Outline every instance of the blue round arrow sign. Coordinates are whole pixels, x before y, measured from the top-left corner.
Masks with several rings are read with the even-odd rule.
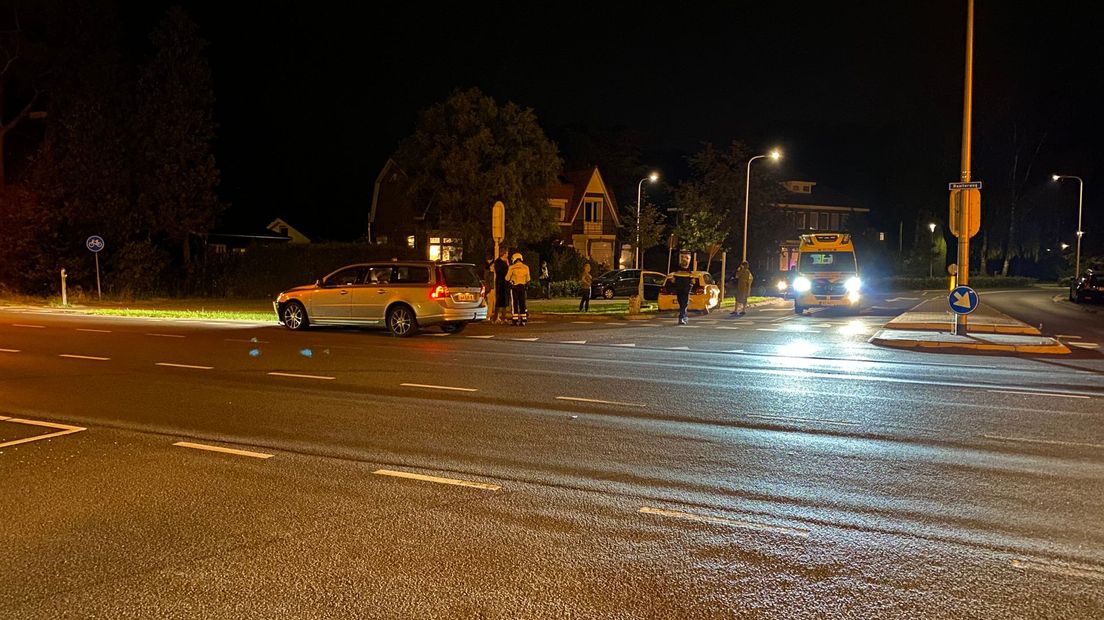
[[[974,311],[978,305],[979,299],[977,293],[971,288],[967,286],[959,286],[951,291],[949,295],[948,300],[951,310],[957,314],[968,314]]]
[[[102,237],[93,235],[86,240],[86,246],[88,250],[94,253],[98,253],[105,247],[105,243]]]

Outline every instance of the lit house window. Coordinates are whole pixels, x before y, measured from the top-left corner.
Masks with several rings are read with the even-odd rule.
[[[415,235],[411,235],[407,237],[407,244],[409,248],[414,248],[415,246]]]
[[[436,261],[454,261],[461,260],[463,255],[462,244],[462,240],[457,238],[437,237],[430,237],[428,249],[428,259]]]

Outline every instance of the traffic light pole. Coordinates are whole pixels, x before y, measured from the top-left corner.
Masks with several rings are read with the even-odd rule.
[[[972,99],[974,0],[967,0],[966,56],[963,113],[961,167],[961,182],[971,182]],[[969,208],[960,208],[958,228],[958,286],[969,286]],[[967,335],[968,320],[966,314],[957,314],[954,333],[958,335]]]

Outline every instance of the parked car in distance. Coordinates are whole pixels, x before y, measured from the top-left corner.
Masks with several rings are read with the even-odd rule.
[[[592,297],[610,299],[617,297],[627,297],[637,294],[639,287],[640,270],[634,269],[622,269],[608,272],[594,279],[592,283]],[[644,270],[644,296],[645,300],[655,301],[666,277],[663,273]]]
[[[692,279],[692,287],[690,292],[688,309],[707,313],[720,305],[720,287],[714,283],[713,277],[709,273],[702,271],[692,271],[691,275]],[[658,296],[659,310],[679,310],[678,301],[673,289],[674,280],[673,276],[668,276]]]
[[[412,335],[421,327],[438,325],[447,333],[460,332],[468,323],[487,319],[487,310],[483,294],[485,290],[474,265],[465,263],[393,260],[351,265],[339,269],[309,285],[299,286],[280,293],[274,303],[279,322],[292,330],[302,330],[312,325],[378,326],[387,328],[393,335],[403,337]]]
[[[1071,284],[1069,299],[1077,303],[1081,303],[1087,301],[1101,301],[1104,297],[1104,276],[1094,273],[1091,269]]]

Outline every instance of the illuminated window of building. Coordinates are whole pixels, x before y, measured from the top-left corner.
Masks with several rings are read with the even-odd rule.
[[[411,235],[407,237],[407,244],[409,248],[414,248],[415,246],[415,235]]]

